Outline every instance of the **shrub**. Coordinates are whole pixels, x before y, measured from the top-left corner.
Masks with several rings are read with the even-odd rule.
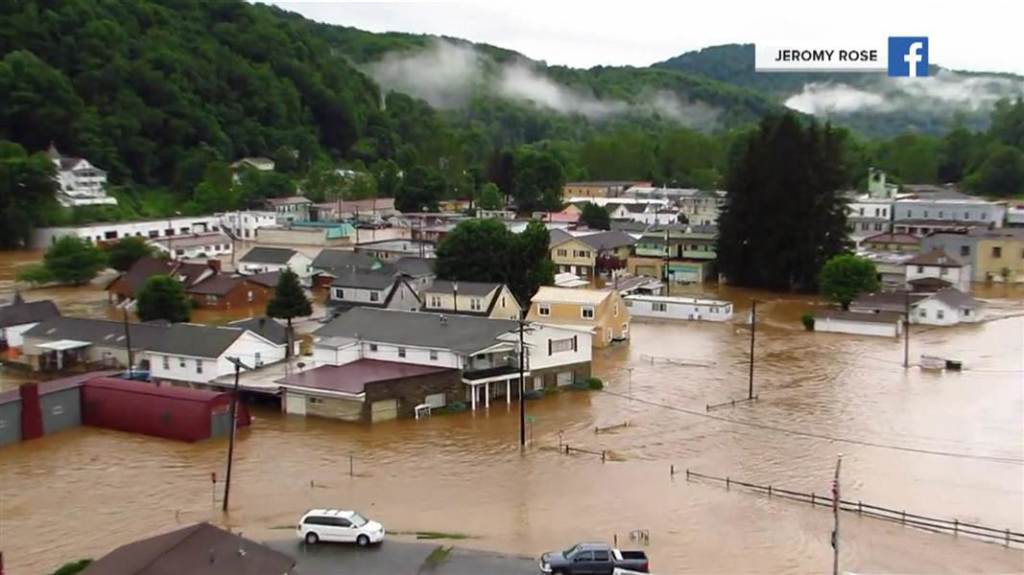
[[[51,575],[74,575],[82,571],[91,564],[92,559],[82,559],[77,561],[71,562],[64,565],[52,573]]]
[[[591,390],[602,390],[604,386],[603,382],[600,378],[594,377],[590,377],[585,380],[587,387]]]
[[[55,277],[45,265],[41,264],[29,264],[17,270],[16,279],[19,281],[27,282],[34,285],[46,284],[55,281]]]
[[[815,321],[813,314],[809,313],[804,313],[801,317],[801,321],[804,327],[808,331],[814,331]]]

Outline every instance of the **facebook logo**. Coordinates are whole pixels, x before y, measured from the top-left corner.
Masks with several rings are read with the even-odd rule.
[[[893,77],[923,77],[928,76],[929,59],[928,54],[928,37],[888,37],[888,76]]]

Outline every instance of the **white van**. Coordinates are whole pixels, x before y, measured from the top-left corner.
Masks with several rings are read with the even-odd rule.
[[[380,523],[368,520],[355,511],[332,509],[313,509],[304,514],[297,527],[297,534],[300,539],[311,545],[322,541],[327,542],[353,542],[364,547],[372,543],[379,543],[383,541],[385,534],[385,529]]]

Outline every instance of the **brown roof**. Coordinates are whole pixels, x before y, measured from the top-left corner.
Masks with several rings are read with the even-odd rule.
[[[900,244],[915,245],[920,244],[920,238],[908,234],[896,233],[881,233],[866,238],[862,240],[862,243],[883,243],[892,244],[890,243]]]
[[[829,319],[845,321],[855,321],[873,323],[885,323],[889,324],[896,323],[902,319],[903,314],[895,312],[860,312],[846,311],[834,309],[816,311],[814,314],[815,319]]]
[[[963,267],[963,263],[949,255],[941,248],[936,248],[929,252],[918,255],[912,258],[906,262],[907,265],[930,266],[957,268]]]
[[[322,366],[277,380],[281,385],[324,390],[352,394],[363,394],[367,384],[411,378],[453,370],[446,368],[367,359],[360,360],[339,366]]]
[[[273,271],[271,272],[265,272],[246,276],[246,279],[251,282],[268,287],[276,288],[280,278],[280,271]]]
[[[981,307],[982,303],[970,295],[951,287],[947,287],[938,291],[932,297],[950,307],[957,309],[967,308],[974,309]]]
[[[169,275],[173,268],[173,263],[166,260],[149,257],[144,257],[135,262],[131,268],[116,278],[108,285],[107,289],[123,296],[133,297],[143,286],[150,277],[157,275]]]
[[[83,571],[83,575],[282,575],[290,572],[295,563],[292,558],[262,545],[204,522],[160,535],[124,545],[92,563]]]
[[[216,275],[185,290],[189,293],[208,295],[218,295],[222,296],[227,294],[244,282],[244,278],[235,276],[221,275]]]
[[[265,201],[273,206],[293,204],[312,204],[311,200],[305,197],[299,196],[289,196],[291,197],[269,198]]]
[[[915,291],[929,291],[934,292],[947,287],[951,287],[952,283],[940,278],[930,277],[925,277],[912,280],[908,282]]]
[[[907,291],[889,291],[862,295],[853,301],[849,307],[859,309],[866,309],[878,311],[883,311],[904,312],[907,302]],[[909,296],[909,302],[912,306],[927,296],[924,295],[911,293]]]

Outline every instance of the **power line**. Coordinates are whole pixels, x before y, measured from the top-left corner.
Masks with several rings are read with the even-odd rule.
[[[773,425],[735,419],[680,407],[640,398],[633,396],[633,401],[698,417],[744,426],[822,440],[898,451],[957,458],[978,460],[1017,465],[1024,465],[1024,459],[998,456],[976,455],[965,453],[934,450],[882,443],[789,429]],[[602,389],[603,393],[620,398],[629,399],[629,396]]]

